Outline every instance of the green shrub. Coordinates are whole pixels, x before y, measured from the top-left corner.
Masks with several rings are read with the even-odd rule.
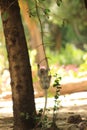
[[[86,52],[83,56],[83,62],[80,66],[79,69],[79,71],[87,71],[87,54]]]
[[[51,57],[49,59],[49,63],[52,64],[58,64],[62,65],[75,64],[79,66],[82,62],[83,64],[83,59],[84,51],[81,50],[76,48],[73,44],[71,44],[67,43],[65,47],[66,48],[60,48],[62,49],[58,52],[50,51],[51,50],[47,49],[47,57]]]

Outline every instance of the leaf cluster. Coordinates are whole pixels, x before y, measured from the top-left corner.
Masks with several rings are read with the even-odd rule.
[[[44,17],[45,15],[47,18],[50,12],[50,10],[48,6],[46,5],[48,5],[46,0],[30,0],[28,1],[29,9],[29,16],[33,17],[38,18],[37,13],[37,8],[40,16],[40,17]]]

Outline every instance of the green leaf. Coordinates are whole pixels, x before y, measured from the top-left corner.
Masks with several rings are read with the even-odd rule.
[[[44,9],[44,12],[47,16],[49,14],[50,10],[48,9]]]
[[[59,95],[55,95],[55,99],[58,99],[59,97]]]
[[[62,1],[63,0],[57,0],[56,2],[59,7],[60,5]]]

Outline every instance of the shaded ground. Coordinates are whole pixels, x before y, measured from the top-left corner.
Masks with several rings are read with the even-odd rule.
[[[68,125],[67,120],[70,115],[79,114],[80,114],[82,119],[87,121],[87,111],[86,113],[87,109],[87,92],[78,92],[80,93],[76,93],[63,96],[60,96],[59,101],[60,99],[60,107],[58,111],[57,118],[57,124],[58,126],[62,126],[66,127]],[[12,106],[12,102],[11,99],[7,100],[8,99],[0,99],[0,130],[12,130],[13,122]],[[35,99],[36,105],[37,110],[39,110],[39,109],[44,107],[44,98],[37,98]],[[48,98],[48,102],[47,107],[51,109],[51,112],[50,110],[49,115],[51,115],[52,118],[52,108],[54,105],[54,98]],[[60,129],[63,130],[63,129],[64,128]],[[68,130],[68,129],[69,128],[65,129]],[[70,130],[72,130],[71,128]],[[75,130],[74,128],[73,130]]]
[[[13,128],[13,117],[2,117],[4,118],[0,117],[0,130],[12,130]]]

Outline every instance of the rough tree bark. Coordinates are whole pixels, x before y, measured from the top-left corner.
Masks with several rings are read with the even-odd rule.
[[[6,46],[8,54],[9,66],[9,68],[11,79],[12,96],[13,104],[14,123],[14,130],[28,130],[34,126],[34,122],[33,118],[36,113],[34,99],[34,94],[32,82],[32,79],[31,68],[28,53],[25,36],[21,19],[19,6],[17,0],[0,0],[0,7],[2,20],[4,33],[6,42]]]

